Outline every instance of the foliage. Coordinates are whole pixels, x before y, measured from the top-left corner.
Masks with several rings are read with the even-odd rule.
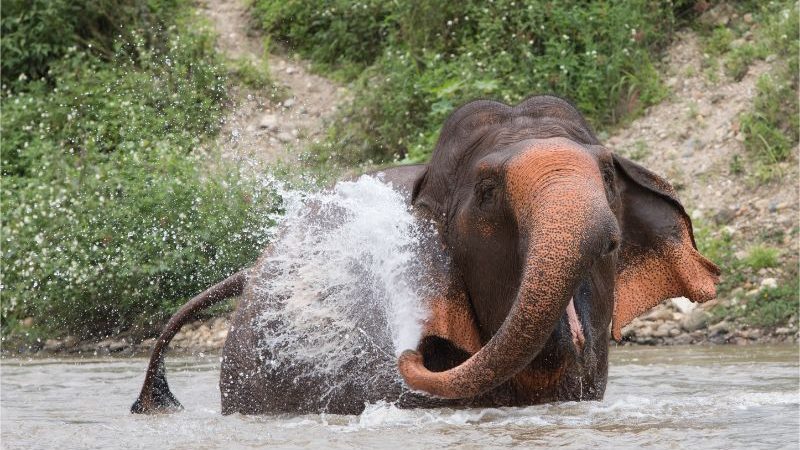
[[[699,251],[720,266],[722,274],[717,290],[719,298],[724,302],[713,309],[712,314],[716,320],[729,319],[751,326],[770,327],[783,325],[796,318],[800,307],[800,291],[798,285],[797,260],[790,257],[782,258],[777,249],[761,245],[752,246],[741,259],[736,256],[737,244],[732,234],[724,230],[715,232],[705,224],[697,224],[695,228],[695,236]],[[784,265],[785,274],[777,280],[777,287],[762,287],[746,294],[740,287],[749,279],[753,280],[755,272],[761,269],[777,267]]]
[[[370,64],[382,53],[387,35],[386,22],[390,11],[391,3],[379,0],[364,0],[357,2],[346,0],[325,0],[317,2],[310,2],[302,0],[256,0],[253,5],[255,14],[268,34],[279,42],[285,42],[305,56],[327,70],[340,69],[343,76],[353,76]]]
[[[714,232],[710,227],[701,223],[696,223],[694,229],[695,238],[699,252],[719,266],[722,272],[721,278],[717,290],[719,296],[724,296],[744,281],[744,276],[741,268],[742,264],[734,254],[736,246],[732,234],[724,229],[718,232]]]
[[[800,39],[796,36],[800,25],[799,3],[795,0],[764,2],[744,2],[736,4],[737,18],[724,25],[699,27],[706,53],[714,60],[712,74],[716,69],[717,58],[722,60],[728,76],[740,81],[747,73],[751,64],[758,59],[771,61],[774,68],[757,79],[757,95],[752,109],[739,117],[741,131],[744,136],[747,155],[752,168],[751,173],[758,182],[765,182],[780,174],[779,164],[790,158],[792,149],[800,139],[800,132],[797,125],[800,120],[798,101],[798,56],[800,52]],[[735,172],[743,171],[742,156],[735,155],[731,169]],[[741,18],[750,16],[749,23]]]
[[[775,327],[787,325],[797,325],[798,313],[800,309],[800,279],[795,271],[793,275],[776,287],[765,287],[746,293],[742,293],[732,299],[727,303],[719,305],[712,310],[713,320],[732,320],[744,325],[760,327]]]
[[[164,36],[164,26],[172,22],[185,0],[8,0],[3,2],[3,14],[0,20],[3,38],[0,47],[2,51],[2,83],[9,86],[21,79],[51,78],[50,65],[71,51],[77,49],[108,60],[114,59],[119,36],[134,30],[141,32],[147,47],[157,47]]]
[[[100,336],[141,325],[148,330],[192,295],[253,261],[264,242],[261,228],[252,228],[272,202],[255,199],[250,185],[234,173],[207,173],[203,152],[197,148],[218,129],[221,102],[225,99],[224,70],[214,54],[210,34],[189,24],[179,11],[170,10],[160,17],[174,17],[164,41],[155,47],[133,29],[133,40],[113,41],[115,55],[110,60],[77,47],[47,61],[48,79],[21,80],[3,93],[2,280],[2,323],[4,335],[19,330],[22,319],[32,316],[38,329],[28,332],[53,334],[76,333],[81,337]],[[20,62],[17,72],[29,71],[27,62]]]
[[[331,0],[313,5],[298,1],[255,0],[255,10],[265,30],[276,40],[288,42],[289,46],[319,64],[335,68],[354,79],[355,102],[331,132],[331,138],[344,160],[355,161],[374,159],[383,161],[399,157],[415,161],[424,160],[431,152],[444,118],[458,105],[477,97],[494,98],[511,104],[535,93],[555,93],[571,98],[595,126],[602,127],[635,114],[665,96],[651,56],[669,41],[678,13],[685,11],[688,2],[652,2],[638,0],[558,3],[512,0],[452,2],[350,2]]]
[[[784,8],[778,9],[765,17],[761,40],[761,54],[775,55],[778,62],[771,74],[764,74],[757,80],[757,94],[752,111],[744,114],[740,117],[741,129],[745,137],[745,146],[750,156],[757,162],[755,174],[759,180],[766,181],[779,173],[778,163],[785,161],[790,157],[792,148],[796,146],[800,138],[798,127],[800,120],[800,107],[797,100],[800,75],[797,71],[800,51],[800,40],[797,36],[797,31],[800,25],[797,3],[793,3]]]
[[[755,245],[749,249],[747,256],[744,259],[743,263],[754,270],[758,270],[764,268],[776,267],[778,264],[778,249],[767,247],[763,245]]]

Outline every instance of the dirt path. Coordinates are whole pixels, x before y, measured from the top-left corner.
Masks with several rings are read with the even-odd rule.
[[[282,56],[270,54],[267,61],[273,81],[287,92],[282,101],[270,101],[270,89],[254,90],[239,86],[231,86],[231,98],[233,103],[218,138],[218,143],[223,150],[223,157],[237,160],[246,159],[261,163],[273,162],[298,152],[322,136],[325,131],[324,123],[336,110],[337,106],[346,96],[346,90],[327,79],[311,74],[304,63]],[[262,64],[264,55],[263,37],[252,31],[249,23],[251,19],[244,0],[201,0],[200,9],[210,20],[218,36],[216,45],[218,50],[232,60],[247,58],[256,65]]]

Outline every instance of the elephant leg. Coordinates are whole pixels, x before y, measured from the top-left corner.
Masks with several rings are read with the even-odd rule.
[[[481,348],[481,343],[476,320],[471,306],[465,294],[460,293],[438,296],[431,299],[429,303],[430,316],[425,322],[421,339],[417,349],[423,356],[425,366],[432,371],[442,371],[447,370],[460,364]]]

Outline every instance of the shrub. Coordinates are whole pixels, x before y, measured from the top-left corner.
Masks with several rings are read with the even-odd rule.
[[[754,270],[758,270],[764,268],[776,267],[778,264],[778,249],[768,247],[761,245],[757,245],[750,248],[746,257],[745,257],[743,262],[749,267]]]
[[[254,11],[264,29],[279,42],[284,42],[327,70],[341,69],[344,75],[352,76],[365,67],[371,64],[381,53],[384,47],[386,38],[386,22],[390,9],[390,3],[379,0],[368,0],[357,2],[346,0],[324,0],[316,2],[310,2],[302,0],[260,0],[253,3]]]
[[[2,80],[4,84],[10,85],[20,78],[49,78],[50,65],[75,48],[109,60],[114,59],[119,35],[128,36],[133,29],[142,33],[148,47],[156,47],[163,37],[165,25],[173,22],[185,0],[8,0],[3,2],[3,14],[0,23],[3,38],[0,44],[2,51]]]
[[[180,11],[169,11],[175,17],[164,40],[154,47],[138,32],[131,34],[133,40],[114,41],[115,55],[111,60],[77,47],[47,61],[48,78],[15,82],[15,88],[3,90],[2,209],[2,325],[4,334],[13,333],[22,319],[32,316],[38,329],[32,333],[45,335],[75,333],[82,337],[101,336],[142,325],[147,332],[193,294],[253,261],[264,244],[264,211],[272,207],[268,197],[262,202],[250,183],[223,167],[209,173],[206,150],[199,150],[218,128],[222,101],[225,97],[225,72],[214,53],[210,34],[192,25]]]
[[[6,186],[10,193],[5,200],[3,231],[5,242],[3,253],[3,324],[12,327],[21,319],[32,315],[38,325],[52,333],[76,333],[82,336],[104,335],[137,326],[149,330],[189,297],[252,262],[264,243],[257,224],[264,218],[252,204],[249,186],[231,175],[223,182],[203,180],[201,158],[184,156],[174,150],[166,140],[138,149],[94,156],[80,164],[75,159],[49,158],[40,160],[41,179],[16,178]],[[64,156],[53,146],[48,149],[56,156]]]
[[[572,99],[596,127],[612,124],[659,100],[665,94],[650,56],[669,41],[676,19],[676,11],[687,6],[637,0],[551,3],[538,1],[498,0],[491,2],[447,2],[349,3],[330,1],[319,7],[303,6],[303,2],[256,1],[255,8],[265,29],[275,40],[285,40],[303,55],[325,65],[352,66],[339,71],[354,74],[354,103],[331,133],[331,139],[345,152],[344,159],[389,159],[400,156],[414,161],[426,159],[431,151],[443,119],[460,104],[480,96],[513,103],[535,93],[557,93]],[[361,15],[361,11],[378,10],[371,16]]]

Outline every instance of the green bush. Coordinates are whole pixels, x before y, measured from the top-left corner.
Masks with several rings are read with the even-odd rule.
[[[786,255],[782,257],[777,249],[761,244],[750,247],[745,256],[740,259],[736,255],[737,243],[735,237],[725,230],[714,233],[709,226],[698,221],[695,225],[695,238],[700,252],[718,265],[722,272],[720,283],[717,287],[717,294],[724,302],[713,309],[714,320],[732,319],[742,324],[750,326],[770,327],[781,326],[797,320],[800,303],[800,292],[798,286],[797,262],[793,255]],[[746,294],[742,287],[748,280],[757,282],[756,274],[760,269],[779,267],[783,268],[777,280],[777,287],[764,287]]]
[[[748,253],[743,262],[749,267],[754,270],[758,270],[764,268],[770,268],[778,266],[778,250],[774,248],[768,247],[761,245],[755,245],[749,249]]]
[[[746,313],[742,314],[745,322],[751,325],[760,326],[777,326],[789,323],[793,317],[796,326],[798,311],[800,307],[800,283],[797,274],[786,283],[778,287],[762,289],[751,299],[746,304]]]
[[[659,100],[665,95],[651,57],[669,41],[679,8],[682,12],[687,5],[639,0],[584,2],[549,2],[510,0],[451,2],[359,2],[329,1],[314,7],[298,1],[286,2],[256,0],[255,10],[273,40],[282,41],[318,63],[336,66],[355,77],[354,103],[331,133],[331,138],[350,160],[405,158],[424,161],[432,150],[442,121],[456,106],[479,96],[514,103],[534,93],[556,93],[572,99],[596,127],[612,124]]]
[[[164,36],[164,26],[174,21],[185,0],[8,0],[3,2],[3,14],[0,23],[3,38],[0,44],[2,51],[2,83],[9,85],[20,79],[50,78],[50,65],[72,50],[77,49],[108,60],[114,59],[119,36],[127,36],[133,31],[138,31],[145,38],[148,47],[156,47]]]
[[[253,261],[264,244],[264,214],[272,205],[268,196],[262,201],[252,185],[224,167],[210,173],[207,150],[200,150],[218,129],[222,102],[225,97],[225,71],[214,53],[210,34],[185,21],[188,17],[170,9],[173,18],[164,40],[154,47],[137,32],[131,40],[114,41],[115,54],[111,60],[77,47],[47,61],[48,79],[21,80],[2,92],[2,171],[2,333],[14,333],[23,319],[32,316],[37,328],[28,333],[51,335],[74,333],[82,337],[101,336],[138,326],[148,331],[192,295]]]
[[[264,29],[279,42],[284,42],[327,70],[338,69],[351,76],[370,64],[382,53],[386,38],[386,22],[391,6],[389,2],[378,0],[366,0],[358,2],[347,0],[325,0],[314,2],[299,0],[258,0],[253,3],[254,11]]]

